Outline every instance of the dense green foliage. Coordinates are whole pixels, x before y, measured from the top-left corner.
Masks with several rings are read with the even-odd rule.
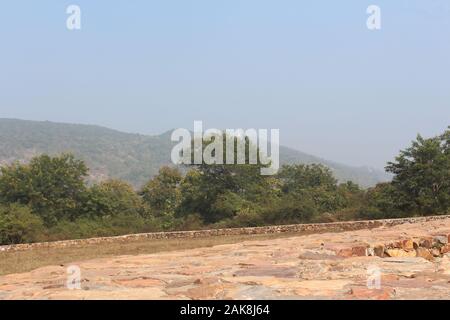
[[[32,159],[30,163],[26,165],[17,162],[1,168],[0,191],[0,202],[7,203],[18,203],[30,206],[30,208],[44,220],[46,224],[51,224],[62,218],[67,217],[74,218],[82,210],[80,204],[86,188],[84,182],[88,169],[82,161],[74,159],[72,155],[68,154],[64,154],[59,157],[51,157],[47,155],[43,155]]]
[[[419,136],[410,147],[400,152],[395,162],[388,163],[387,170],[395,175],[392,183],[381,183],[365,191],[353,182],[339,183],[329,168],[320,164],[304,164],[284,165],[275,176],[264,176],[260,174],[260,165],[208,165],[204,164],[192,166],[182,173],[177,167],[162,167],[138,192],[129,184],[120,180],[107,180],[93,184],[87,182],[88,170],[84,162],[69,154],[54,156],[43,155],[35,157],[27,164],[15,163],[1,167],[0,184],[0,244],[113,235],[128,233],[222,227],[238,227],[293,223],[338,221],[342,220],[384,218],[418,215],[446,214],[450,207],[450,153],[449,148],[450,130],[443,134],[427,140]]]
[[[424,139],[419,135],[409,148],[402,151],[394,163],[389,163],[386,169],[396,175],[392,183],[398,195],[398,200],[396,206],[403,211],[415,212],[425,215],[435,214],[449,210],[450,204],[450,130],[448,130],[440,136],[429,139]]]
[[[15,160],[28,161],[33,157],[41,154],[56,155],[69,151],[78,159],[83,160],[90,169],[89,181],[97,182],[105,178],[124,180],[139,189],[152,177],[156,175],[161,167],[171,164],[170,154],[174,144],[170,138],[171,132],[153,136],[125,133],[98,126],[31,121],[11,119],[0,119],[0,163],[8,163]],[[382,172],[365,168],[352,167],[322,159],[302,152],[281,146],[280,151],[280,164],[294,164],[301,163],[305,164],[320,163],[332,169],[335,176],[340,182],[352,181],[364,187],[374,186],[377,182],[388,181],[390,177]]]
[[[0,205],[0,244],[8,244],[28,242],[42,240],[44,228],[42,220],[37,215],[33,214],[28,207],[16,204],[10,205]]]

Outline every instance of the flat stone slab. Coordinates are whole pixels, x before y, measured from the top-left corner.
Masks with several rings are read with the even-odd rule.
[[[446,253],[450,224],[450,218],[434,221],[411,223],[387,227],[338,233],[326,233],[258,241],[249,241],[212,247],[134,256],[121,256],[70,263],[80,269],[80,289],[69,289],[67,285],[68,278],[67,265],[43,267],[26,273],[0,276],[0,299],[450,299],[450,254]],[[401,252],[395,256],[377,256],[374,249],[381,244],[387,248],[395,243],[396,249],[411,253],[422,242],[425,249],[428,245],[426,238],[440,246],[440,254],[428,259],[420,255],[406,254],[401,251],[390,251],[391,255]]]

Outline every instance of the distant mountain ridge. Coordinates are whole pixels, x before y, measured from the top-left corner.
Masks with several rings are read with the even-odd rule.
[[[10,163],[17,160],[26,161],[41,153],[56,154],[63,152],[71,152],[77,157],[84,160],[90,168],[91,179],[98,180],[109,178],[116,178],[125,180],[137,187],[141,185],[157,173],[161,166],[171,164],[170,154],[172,148],[175,143],[170,141],[170,131],[156,136],[127,133],[95,125],[87,125],[11,119],[0,119],[0,164]],[[368,187],[390,179],[389,175],[382,171],[363,167],[353,167],[319,158],[284,146],[280,146],[280,164],[305,163],[321,163],[327,166],[332,170],[339,181],[352,181],[364,187]]]

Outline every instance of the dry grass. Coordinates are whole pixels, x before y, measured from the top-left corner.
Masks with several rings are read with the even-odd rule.
[[[222,244],[227,244],[253,240],[262,240],[293,236],[293,234],[285,233],[281,234],[270,234],[227,236],[215,236],[206,238],[186,239],[150,240],[138,240],[125,243],[109,243],[85,245],[77,247],[61,248],[42,248],[24,251],[12,252],[0,252],[0,275],[25,272],[41,267],[51,265],[60,265],[78,261],[122,255],[129,255],[148,254],[166,251],[182,250],[203,247],[209,247]]]

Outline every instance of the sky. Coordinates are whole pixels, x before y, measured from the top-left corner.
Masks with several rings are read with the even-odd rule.
[[[2,3],[0,10],[0,117],[102,125],[122,131],[147,134],[158,134],[174,128],[193,129],[193,120],[202,120],[205,128],[239,128],[280,129],[280,143],[327,159],[352,165],[382,168],[420,133],[427,137],[442,133],[450,123],[450,2],[446,0],[345,0],[341,1],[257,0],[167,0],[161,1],[16,0]],[[68,30],[66,8],[73,3],[81,8],[81,30]],[[366,25],[368,5],[378,5],[381,10],[381,30],[369,30]]]

